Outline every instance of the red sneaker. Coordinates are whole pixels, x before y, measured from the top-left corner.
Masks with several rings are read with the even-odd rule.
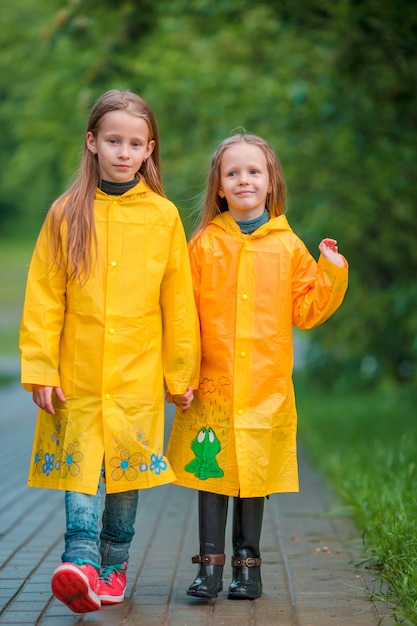
[[[123,602],[127,582],[126,577],[126,573],[128,566],[127,562],[120,564],[104,566],[100,573],[97,592],[102,604],[117,604]]]
[[[97,593],[98,577],[98,572],[96,568],[89,564],[85,563],[78,565],[68,562],[64,562],[56,568],[52,576],[51,584],[53,595],[62,602],[75,613],[84,613],[99,610],[101,607],[100,599]]]

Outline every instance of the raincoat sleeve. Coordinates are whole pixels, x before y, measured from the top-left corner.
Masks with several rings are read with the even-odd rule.
[[[338,309],[344,298],[348,284],[348,265],[346,260],[346,267],[339,267],[321,255],[317,264],[302,241],[298,240],[293,257],[292,289],[293,307],[293,324],[297,327],[303,329],[309,329],[324,322]]]
[[[200,309],[200,296],[201,274],[201,251],[200,240],[199,239],[195,240],[191,240],[189,244],[189,254],[192,278],[193,283],[194,297],[197,309],[198,316]]]
[[[21,381],[24,388],[28,391],[32,391],[34,384],[56,387],[60,387],[59,363],[60,341],[65,313],[66,297],[66,270],[51,263],[48,248],[48,239],[47,235],[48,221],[41,230],[30,265],[27,282],[25,298],[21,322],[19,346],[21,357]]]
[[[189,259],[185,235],[179,215],[173,227],[171,242],[165,273],[161,286],[161,294],[160,298],[163,324],[163,351],[164,373],[165,382],[171,394],[183,394],[190,385],[196,390],[199,383],[200,351],[200,336],[198,320],[194,299]]]

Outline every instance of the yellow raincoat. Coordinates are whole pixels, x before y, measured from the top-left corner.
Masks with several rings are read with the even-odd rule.
[[[340,306],[347,288],[348,270],[321,257],[317,264],[301,240],[292,231],[284,215],[272,219],[250,235],[244,235],[227,211],[216,217],[201,235],[189,245],[195,296],[201,324],[202,358],[199,389],[191,408],[185,413],[177,410],[166,454],[177,477],[177,484],[195,489],[233,496],[262,497],[272,493],[298,491],[298,474],[296,454],[296,410],[292,380],[293,356],[292,325],[306,330],[322,323]]]
[[[69,490],[96,494],[104,459],[106,488],[109,494],[159,485],[174,481],[175,476],[163,452],[164,420],[164,381],[172,394],[184,393],[189,385],[197,386],[200,360],[198,319],[195,308],[186,239],[177,209],[170,201],[154,193],[142,181],[122,196],[112,197],[97,189],[94,208],[98,242],[98,257],[88,281],[84,284],[68,279],[65,271],[48,265],[46,224],[41,231],[29,270],[20,336],[22,385],[31,392],[34,384],[62,387],[67,401],[62,404],[55,398],[55,417],[39,409],[28,482],[29,486]]]

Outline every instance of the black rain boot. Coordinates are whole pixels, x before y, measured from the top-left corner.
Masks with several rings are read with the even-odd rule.
[[[228,595],[228,599],[247,599],[251,600],[259,598],[262,594],[261,567],[260,551],[259,547],[264,505],[264,498],[234,498],[233,525],[233,545],[234,553],[232,558],[233,578]]]
[[[187,591],[187,595],[204,598],[216,598],[223,587],[222,577],[225,560],[224,548],[225,544],[225,532],[228,503],[228,496],[198,491],[199,513],[200,554],[192,557],[192,562],[201,564],[196,578]]]

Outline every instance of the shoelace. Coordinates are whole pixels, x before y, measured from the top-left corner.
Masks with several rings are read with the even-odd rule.
[[[112,565],[106,565],[105,569],[100,572],[100,579],[104,580],[106,584],[111,585],[112,579],[115,573],[118,573],[125,570],[125,566],[122,564],[116,564]]]

